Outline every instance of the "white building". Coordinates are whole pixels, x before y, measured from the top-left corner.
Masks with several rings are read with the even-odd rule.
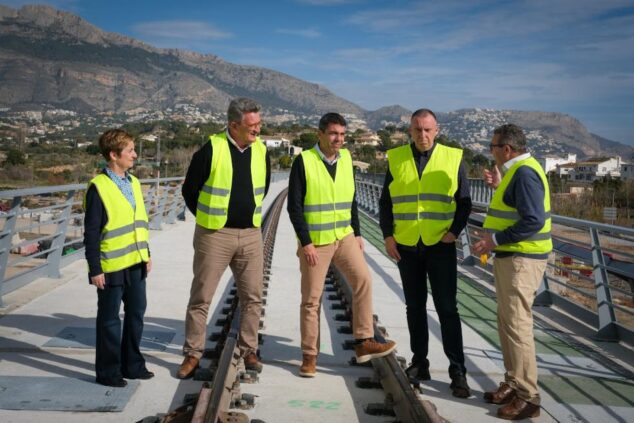
[[[575,166],[570,173],[570,180],[582,182],[591,182],[607,176],[614,178],[620,177],[621,173],[621,157],[618,156],[613,158],[595,158],[576,163]]]
[[[621,178],[625,180],[630,180],[634,179],[634,164],[629,164],[623,163],[622,162],[620,171],[621,173]]]
[[[262,136],[260,137],[265,144],[267,148],[278,148],[282,147],[287,148],[290,146],[290,141],[287,139],[282,137],[268,136]]]
[[[536,158],[544,170],[545,173],[549,173],[551,171],[556,170],[558,165],[568,164],[576,162],[577,158],[577,154],[568,154],[568,158],[562,158],[554,156],[547,156],[540,158]]]

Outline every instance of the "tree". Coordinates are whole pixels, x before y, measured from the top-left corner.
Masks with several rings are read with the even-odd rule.
[[[292,161],[292,157],[288,155],[283,155],[283,156],[279,158],[278,162],[281,169],[287,169],[291,167]]]
[[[10,149],[7,153],[6,163],[10,165],[21,165],[26,163],[26,159],[24,153],[16,149]]]
[[[390,134],[387,130],[381,130],[377,131],[377,135],[378,135],[380,139],[380,143],[378,149],[381,151],[386,151],[390,149],[393,145]]]
[[[303,150],[307,150],[313,147],[319,140],[317,134],[313,132],[303,132],[298,139],[293,140],[293,145],[301,147]]]

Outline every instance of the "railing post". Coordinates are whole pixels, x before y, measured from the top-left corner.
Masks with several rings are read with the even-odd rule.
[[[171,198],[170,206],[169,206],[166,219],[166,223],[170,224],[174,224],[176,220],[176,216],[178,211],[178,206],[180,202],[178,198],[180,185],[173,186],[173,192]]]
[[[61,274],[60,271],[60,265],[66,234],[67,227],[71,212],[75,190],[70,190],[67,195],[66,204],[61,213],[60,219],[61,219],[57,226],[55,235],[51,243],[51,247],[52,251],[47,254],[47,273],[48,277],[59,278]]]
[[[460,235],[460,241],[462,246],[463,260],[461,264],[471,266],[475,265],[475,259],[471,253],[470,246],[471,242],[468,227],[466,227]]]
[[[616,326],[616,317],[613,309],[608,277],[605,265],[605,260],[601,248],[599,234],[597,228],[590,228],[592,251],[593,273],[594,274],[599,325],[596,337],[603,340],[618,341],[618,332]]]
[[[4,225],[0,234],[0,307],[4,307],[3,299],[4,286],[4,282],[6,275],[6,271],[8,267],[8,261],[10,254],[12,240],[17,221],[19,208],[21,204],[21,196],[17,196],[13,198],[11,208],[5,220]]]
[[[534,306],[543,306],[547,307],[552,306],[553,303],[547,275],[544,274],[542,281],[536,293],[536,296],[533,303]]]
[[[161,225],[163,220],[163,216],[169,188],[167,185],[163,190],[162,194],[158,201],[156,212],[150,223],[150,229],[157,230],[161,230]],[[156,194],[158,199],[159,192],[157,188]]]

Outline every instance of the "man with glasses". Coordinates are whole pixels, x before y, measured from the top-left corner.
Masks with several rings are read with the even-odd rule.
[[[429,338],[426,305],[427,297],[427,278],[430,284],[434,303],[440,321],[443,349],[449,361],[450,388],[454,396],[464,398],[470,397],[470,389],[467,383],[460,316],[457,307],[457,264],[455,240],[466,225],[471,209],[471,203],[468,180],[462,157],[462,150],[434,143],[439,130],[435,114],[430,109],[419,109],[411,116],[410,129],[411,143],[388,151],[388,168],[380,201],[380,225],[384,236],[386,253],[397,262],[403,285],[411,348],[413,355],[411,364],[406,371],[410,378],[420,380],[430,380],[428,353],[428,342]]]
[[[231,101],[228,108],[228,125],[226,131],[210,136],[209,141],[194,154],[183,185],[182,193],[188,208],[196,217],[194,244],[193,278],[186,315],[184,352],[185,358],[176,376],[186,379],[194,374],[203,353],[206,335],[206,324],[209,306],[220,279],[227,267],[231,268],[237,286],[240,308],[240,327],[238,344],[247,369],[261,371],[262,366],[257,355],[258,343],[258,332],[262,302],[263,272],[263,250],[261,229],[262,202],[270,184],[270,162],[266,148],[259,137],[261,121],[259,105],[251,99],[238,98]]]
[[[537,370],[531,308],[538,288],[543,278],[549,254],[552,249],[549,186],[541,165],[527,152],[524,132],[517,125],[507,124],[495,129],[490,148],[496,164],[493,171],[485,170],[484,181],[495,190],[483,226],[486,230],[472,248],[473,254],[486,254],[495,251],[494,274],[498,308],[497,312],[498,330],[505,369],[505,379],[495,391],[485,392],[484,396],[485,402],[503,405],[497,412],[498,417],[510,420],[517,420],[540,416],[540,397],[537,385]]]

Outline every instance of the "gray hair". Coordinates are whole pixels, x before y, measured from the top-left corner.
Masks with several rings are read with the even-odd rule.
[[[245,97],[240,97],[232,100],[229,105],[227,112],[228,122],[241,122],[244,114],[249,113],[258,113],[261,109],[260,105],[253,100]]]
[[[506,124],[499,127],[494,130],[493,134],[498,136],[498,144],[505,144],[510,146],[512,150],[520,152],[526,152],[527,143],[526,141],[526,137],[522,129],[518,126],[514,124]]]

